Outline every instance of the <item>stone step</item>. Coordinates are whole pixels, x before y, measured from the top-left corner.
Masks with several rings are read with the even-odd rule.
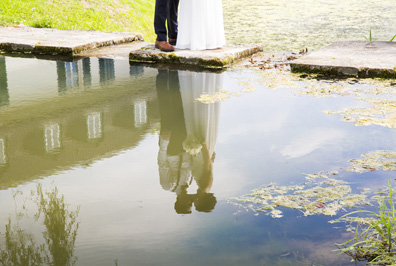
[[[173,65],[182,68],[189,68],[193,67],[208,69],[224,69],[241,59],[252,55],[263,50],[263,47],[259,45],[226,46],[218,49],[198,51],[184,50],[175,49],[173,52],[163,52],[155,48],[153,44],[149,44],[131,52],[129,56],[130,63],[160,64]]]
[[[26,27],[22,27],[0,27],[0,51],[8,53],[38,54],[49,55],[53,55],[74,56],[86,51],[93,50],[102,47],[138,41],[143,41],[143,36],[138,33],[100,32],[98,31],[82,31],[64,30]]]
[[[347,41],[343,42],[336,42],[328,46],[308,54],[290,63],[292,72],[313,73],[319,73],[338,77],[345,76],[368,78],[396,78],[396,42],[374,41]]]

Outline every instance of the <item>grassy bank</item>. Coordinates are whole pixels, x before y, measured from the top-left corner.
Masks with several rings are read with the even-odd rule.
[[[46,28],[55,28],[69,30],[92,30],[107,31],[130,32],[139,32],[143,34],[146,41],[154,41],[154,36],[153,21],[154,5],[155,1],[151,0],[21,0],[17,1],[13,0],[0,0],[0,26],[6,26],[23,24],[27,26]]]

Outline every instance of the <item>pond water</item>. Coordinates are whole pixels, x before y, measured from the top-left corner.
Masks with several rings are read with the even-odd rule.
[[[341,243],[352,237],[345,224],[328,223],[352,209],[346,199],[348,195],[366,196],[367,201],[377,188],[382,188],[394,177],[395,165],[395,84],[391,82],[345,80],[341,81],[306,79],[281,71],[232,70],[221,73],[174,71],[132,65],[126,60],[87,58],[74,62],[52,61],[32,58],[0,57],[0,265],[76,265],[80,266],[143,265],[355,265],[347,255],[338,254],[336,243]],[[229,0],[224,3],[225,25],[228,43],[264,43],[266,51],[291,51],[304,48],[315,49],[338,40],[364,40],[371,27],[374,40],[389,40],[396,32],[394,9],[396,1],[351,0],[346,2],[325,0],[279,1],[253,0]],[[307,193],[318,185],[337,197],[330,199],[318,198]],[[282,195],[304,195],[293,205]],[[258,201],[255,195],[273,199],[266,202]],[[336,194],[338,188],[345,190],[347,194]],[[270,191],[272,195],[263,195],[261,191]]]
[[[244,202],[238,207],[228,201],[261,186],[285,186],[303,184],[307,178],[302,174],[331,173],[335,179],[348,181],[353,192],[359,193],[364,188],[382,188],[392,177],[392,169],[363,167],[363,171],[347,171],[352,164],[351,159],[361,159],[362,155],[374,151],[393,151],[396,135],[391,126],[373,122],[361,127],[354,126],[364,114],[349,114],[344,108],[358,107],[369,110],[372,97],[384,98],[382,92],[390,99],[395,88],[393,84],[347,81],[336,83],[303,79],[285,72],[228,71],[220,73],[173,71],[130,65],[127,60],[87,58],[76,62],[67,62],[11,57],[0,57],[0,200],[1,264],[9,265],[241,265],[353,265],[347,255],[337,255],[335,243],[340,243],[351,237],[344,225],[327,223],[350,209],[340,210],[336,216],[316,215],[305,216],[301,210],[280,207],[283,218],[275,218],[263,212],[246,211]],[[357,115],[356,120],[343,121],[343,117]],[[326,109],[345,113],[325,113]],[[361,99],[365,93],[370,94],[366,101]],[[196,99],[207,99],[206,104]]]
[[[239,0],[223,0],[225,29],[228,43],[238,44],[243,43],[263,43],[265,51],[271,52],[278,51],[296,51],[307,48],[312,51],[336,41],[355,40],[365,40],[364,36],[369,37],[371,28],[373,40],[388,41],[396,34],[396,17],[395,12],[396,0],[383,1],[379,0],[350,0],[346,1],[328,0]]]

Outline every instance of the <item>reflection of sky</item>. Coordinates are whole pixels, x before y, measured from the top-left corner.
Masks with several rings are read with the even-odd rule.
[[[361,153],[378,149],[392,149],[394,141],[394,134],[389,135],[390,130],[382,127],[356,127],[351,123],[342,122],[340,115],[329,115],[322,112],[324,110],[340,110],[346,106],[356,105],[351,98],[346,97],[328,98],[317,98],[305,96],[294,96],[288,89],[269,90],[257,85],[256,92],[244,94],[240,97],[232,99],[222,104],[219,134],[216,152],[218,159],[215,166],[217,181],[222,175],[218,165],[230,166],[233,170],[235,176],[237,172],[240,180],[248,180],[244,185],[241,181],[240,186],[246,186],[244,190],[246,192],[257,184],[269,183],[275,181],[279,183],[302,180],[301,173],[315,173],[322,170],[327,171],[339,170],[348,165],[348,161],[353,158],[359,158]],[[227,168],[225,172],[230,173]]]
[[[342,130],[332,129],[322,128],[324,129],[319,129],[299,137],[294,140],[279,152],[284,156],[293,158],[302,157],[311,153],[318,149],[322,148],[330,143],[331,146],[345,136],[344,132]]]
[[[120,265],[154,265],[159,261],[164,265],[256,265],[261,260],[273,260],[297,247],[301,238],[315,239],[325,232],[329,236],[325,239],[326,253],[333,242],[329,232],[335,232],[326,224],[329,218],[319,217],[302,218],[298,211],[291,211],[291,216],[280,220],[274,220],[264,215],[256,217],[251,213],[235,215],[236,207],[225,204],[225,199],[247,193],[251,189],[272,182],[287,184],[303,180],[301,173],[315,173],[321,170],[337,170],[348,165],[348,159],[359,158],[361,153],[378,149],[390,149],[394,148],[393,132],[386,128],[372,127],[357,127],[341,121],[339,115],[328,115],[320,112],[325,109],[339,109],[346,106],[352,101],[348,98],[313,98],[305,96],[294,96],[289,89],[269,90],[257,84],[257,90],[222,102],[214,166],[214,180],[211,192],[215,194],[218,203],[212,214],[194,212],[189,215],[177,215],[174,210],[176,194],[163,190],[160,186],[157,161],[158,151],[158,133],[148,134],[135,148],[124,151],[110,158],[104,158],[86,166],[77,166],[73,169],[39,180],[46,187],[57,186],[72,210],[81,205],[79,218],[81,222],[76,243],[76,254],[79,258],[77,265],[112,265],[117,258]],[[14,210],[9,191],[0,191],[0,216],[4,225],[9,214]],[[239,91],[238,79],[240,73],[226,72],[224,85],[227,90]],[[26,193],[36,186],[34,182],[18,187]],[[309,227],[310,234],[305,234]],[[249,76],[249,71],[243,74]]]

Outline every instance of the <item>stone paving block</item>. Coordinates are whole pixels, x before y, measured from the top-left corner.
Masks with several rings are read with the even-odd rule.
[[[11,53],[26,53],[52,55],[76,55],[85,51],[96,49],[101,47],[143,40],[143,36],[138,33],[123,33],[113,32],[109,33],[96,31],[79,31],[37,28],[27,27],[0,27],[0,51]]]
[[[118,59],[122,59],[129,60],[129,55],[131,51],[137,50],[142,48],[142,47],[147,45],[147,43],[143,41],[134,41],[136,42],[103,47],[98,49],[92,50],[79,54],[79,56],[84,57],[94,57],[103,58]]]
[[[396,42],[368,41],[347,41],[345,42],[336,42],[328,46],[313,52],[290,63],[292,73],[293,72],[318,73],[335,76],[348,76],[366,78],[373,77],[386,78],[396,78]]]
[[[154,44],[149,44],[139,49],[131,52],[129,56],[130,63],[160,64],[176,64],[182,67],[196,67],[203,68],[222,69],[228,67],[240,59],[247,57],[255,53],[262,51],[263,47],[258,45],[228,46],[218,49],[200,51],[182,50],[177,49],[173,52],[163,52],[158,49],[155,49]]]

